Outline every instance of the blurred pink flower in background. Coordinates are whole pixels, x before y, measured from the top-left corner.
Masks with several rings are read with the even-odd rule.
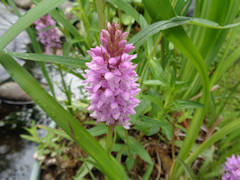
[[[49,14],[48,14],[35,21],[35,27],[37,31],[39,41],[45,46],[45,52],[48,54],[52,54],[54,48],[61,48],[61,43],[60,36],[58,32],[56,27],[56,23]]]

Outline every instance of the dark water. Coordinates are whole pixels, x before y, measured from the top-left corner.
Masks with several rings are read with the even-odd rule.
[[[33,156],[34,153],[37,149],[37,144],[23,139],[19,136],[22,134],[27,134],[23,127],[30,127],[31,123],[33,120],[41,124],[48,124],[49,120],[46,117],[36,106],[32,105],[26,105],[22,106],[18,105],[18,106],[6,104],[3,102],[1,102],[0,107],[0,168],[0,180],[29,180],[34,161]]]
[[[30,175],[34,161],[33,157],[32,159],[33,154],[36,149],[36,144],[30,142],[25,140],[21,139],[19,135],[25,133],[19,127],[15,129],[5,127],[3,131],[3,128],[0,129],[1,140],[0,143],[0,179],[3,180],[28,180],[30,177]]]

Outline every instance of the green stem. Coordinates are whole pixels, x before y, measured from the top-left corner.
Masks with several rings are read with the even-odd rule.
[[[128,132],[125,128],[124,132],[125,130],[125,134],[126,142],[128,142]],[[130,146],[126,146],[128,147],[128,156],[131,156]],[[141,132],[142,134],[142,131]],[[140,140],[140,139],[139,138],[139,140]]]
[[[142,75],[140,81],[140,86],[142,90],[144,88],[142,88],[145,75],[149,66],[149,62],[147,59],[147,63],[146,61],[144,68],[142,72]]]
[[[41,70],[45,78],[46,79],[49,86],[51,92],[54,98],[56,99],[56,94],[55,93],[54,86],[50,77],[46,68],[46,64],[41,62],[36,63],[39,64],[40,68],[41,66]]]
[[[63,88],[65,94],[67,99],[65,105],[66,103],[67,108],[72,115],[74,115],[74,113],[72,109],[72,107],[70,107],[72,104],[71,91],[68,87],[64,79],[64,75],[61,69],[61,67],[62,66],[58,65],[58,69],[61,79],[61,81]]]
[[[163,38],[163,34],[161,32],[156,42],[155,43],[153,48],[150,54],[149,59],[152,59],[154,54],[156,51],[157,47],[162,39]]]
[[[141,80],[140,81],[140,86],[142,90],[142,87],[145,75],[149,66],[149,60],[150,60],[152,59],[154,54],[156,50],[158,45],[159,45],[159,43],[161,40],[163,36],[163,35],[161,32],[156,42],[155,43],[153,48],[146,63],[145,64],[144,68],[142,72]]]
[[[106,145],[107,151],[110,155],[112,150],[113,144],[113,134],[114,126],[113,125],[109,125],[108,128],[106,140]]]

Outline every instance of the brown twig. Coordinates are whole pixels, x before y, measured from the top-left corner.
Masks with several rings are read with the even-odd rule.
[[[155,180],[159,180],[160,179],[161,171],[161,160],[157,151],[155,151],[157,158],[158,163],[156,164],[155,165],[158,171],[157,178],[156,176]]]
[[[221,116],[220,115],[209,130],[205,138],[206,141],[214,132],[219,123],[222,121],[223,117]]]
[[[200,93],[190,99],[191,101],[192,99],[192,101],[197,99],[201,97],[202,96],[202,92],[200,92]],[[219,85],[215,85],[211,88],[210,92],[213,92],[219,88],[221,87]]]
[[[178,117],[174,118],[174,120],[172,124],[173,130],[173,134],[171,146],[171,151],[173,162],[175,159],[175,134],[176,128],[175,123],[177,122],[177,118]]]

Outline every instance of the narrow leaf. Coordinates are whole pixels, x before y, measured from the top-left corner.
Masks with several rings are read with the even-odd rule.
[[[181,163],[181,164],[184,169],[190,180],[197,180],[198,179],[191,168],[186,164],[184,163],[185,162],[177,158],[176,160]]]
[[[89,61],[85,59],[70,58],[72,57],[64,56],[48,55],[44,54],[28,53],[23,53],[7,52],[9,54],[13,56],[27,60],[30,60],[43,62],[47,62],[60,64],[74,66],[78,66],[83,68],[87,67],[85,65],[85,63]]]
[[[170,29],[171,28],[186,24],[192,24],[209,28],[218,29],[226,29],[236,27],[240,25],[240,22],[238,23],[222,26],[215,22],[205,19],[188,17],[178,16],[179,17],[174,17],[168,20],[165,20],[159,21],[145,28],[130,39],[130,42],[135,44],[136,47],[138,47],[142,45],[148,38],[162,30]]]
[[[143,84],[148,85],[156,85],[165,86],[166,84],[159,80],[147,80],[143,82]]]

